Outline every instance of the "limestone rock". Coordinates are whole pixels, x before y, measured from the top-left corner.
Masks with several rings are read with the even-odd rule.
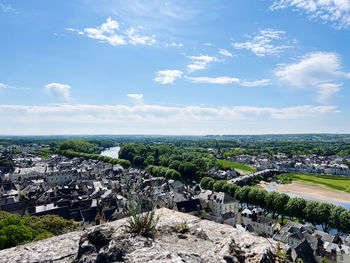
[[[21,246],[0,251],[0,262],[9,263],[16,262],[35,263],[54,262],[63,263],[124,262],[128,263],[135,262],[147,262],[151,263],[170,262],[189,262],[193,263],[206,262],[281,262],[273,255],[276,245],[274,241],[253,235],[247,232],[236,229],[228,225],[223,225],[171,210],[165,209],[158,209],[155,215],[160,217],[158,225],[158,230],[154,238],[152,239],[129,233],[125,229],[126,220],[124,219],[99,226],[93,227],[85,231],[74,232]],[[178,233],[179,226],[186,221],[188,229],[187,233]]]

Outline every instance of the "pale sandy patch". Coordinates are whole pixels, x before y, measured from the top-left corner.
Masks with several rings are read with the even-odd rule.
[[[294,181],[290,184],[276,184],[274,188],[276,191],[301,195],[316,199],[333,202],[346,203],[350,203],[350,194],[345,192],[329,188],[323,185],[318,185],[306,182]],[[265,189],[269,187],[269,183],[265,182],[261,182],[260,185]]]
[[[248,171],[247,171],[235,168],[234,169],[242,175],[245,175],[253,173]]]

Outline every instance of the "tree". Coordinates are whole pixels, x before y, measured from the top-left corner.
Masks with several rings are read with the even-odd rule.
[[[306,205],[303,211],[304,215],[304,219],[308,222],[315,226],[316,225],[317,217],[317,209],[318,203],[317,201],[309,200],[306,203]]]
[[[178,171],[179,169],[179,167],[181,163],[179,160],[175,160],[171,162],[169,166],[169,168],[174,169]]]
[[[316,224],[320,224],[322,226],[323,230],[324,231],[328,233],[330,229],[330,220],[331,212],[334,207],[334,205],[333,204],[325,203],[318,202],[318,204],[316,208],[316,221],[315,219]]]
[[[135,155],[133,159],[133,164],[135,165],[139,165],[137,166],[143,165],[144,161],[144,158],[143,157],[139,155]]]
[[[132,162],[136,153],[136,150],[135,145],[131,144],[123,144],[119,152],[119,158],[129,160],[131,162]]]
[[[155,161],[153,156],[149,156],[145,159],[144,164],[147,165],[151,165],[155,164]]]
[[[226,182],[222,187],[222,192],[229,194],[230,186],[231,184]]]
[[[252,188],[249,186],[245,186],[241,188],[240,195],[240,200],[241,202],[245,202],[248,207],[249,200],[248,197],[249,196],[249,192],[250,192]]]
[[[213,186],[213,191],[216,192],[222,192],[223,188],[224,185],[227,184],[226,181],[222,180],[219,180],[215,182]]]
[[[206,190],[210,188],[208,188],[209,182],[213,180],[213,178],[209,177],[205,177],[203,178],[202,178],[200,182],[200,185],[203,189],[207,189]]]
[[[235,192],[241,188],[241,187],[235,184],[229,184],[229,194],[233,197],[235,196]]]
[[[208,188],[206,189],[210,190],[213,190],[213,185],[215,184],[215,180],[213,179],[209,181],[208,184]]]
[[[272,212],[272,217],[275,218],[275,213],[276,213],[274,200],[277,198],[278,193],[276,192],[269,192],[266,197],[265,206],[265,207],[268,212]]]
[[[301,223],[302,222],[304,217],[305,217],[304,212],[304,210],[307,204],[307,201],[303,198],[295,197],[297,198],[290,198],[287,204],[285,209],[286,215],[290,216],[293,220],[294,217],[298,219]]]
[[[89,153],[93,153],[97,151],[98,151],[99,148],[98,145],[90,143],[86,141],[79,139],[70,139],[72,140],[67,140],[60,143],[59,146],[59,150],[62,151],[67,150],[71,150],[76,152]]]
[[[277,215],[281,215],[282,223],[282,225],[284,220],[284,216],[286,213],[286,206],[290,198],[287,194],[281,193],[277,193],[276,197],[273,202],[274,211],[275,211],[279,214]]]
[[[340,206],[334,206],[332,210],[331,211],[330,217],[329,219],[331,228],[339,229],[342,233],[342,230],[340,228],[342,227],[343,223],[341,220],[341,215],[344,211],[348,210]],[[344,222],[345,224],[346,226],[346,222]]]
[[[342,225],[338,226],[338,230],[340,227],[340,231],[344,234],[350,234],[350,210],[344,210],[340,215],[340,220],[341,224]]]
[[[256,205],[257,205],[257,198],[258,190],[260,189],[255,188],[251,188],[251,189],[248,194],[248,200],[249,204]]]
[[[179,172],[186,177],[193,178],[195,178],[196,168],[196,167],[193,163],[189,162],[184,162],[179,165]]]
[[[256,205],[260,206],[261,208],[265,208],[265,201],[268,193],[267,191],[262,189],[258,189],[258,190],[256,194]]]
[[[24,225],[22,221],[19,217],[11,215],[1,220],[0,221],[0,249],[8,248],[14,246],[27,242],[31,241],[32,237],[32,232],[30,228]]]

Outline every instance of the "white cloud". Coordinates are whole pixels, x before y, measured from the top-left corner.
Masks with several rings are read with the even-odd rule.
[[[143,94],[127,94],[127,96],[133,99],[141,100],[143,98]]]
[[[183,72],[179,70],[161,70],[156,73],[156,77],[154,79],[155,82],[159,82],[161,84],[170,84],[174,82],[177,78],[181,78],[183,74]]]
[[[143,94],[127,94],[126,96],[132,99],[135,103],[140,104],[144,103],[143,102]]]
[[[188,56],[188,58],[192,60],[192,64],[187,65],[188,72],[193,72],[199,70],[206,69],[208,64],[212,62],[215,62],[220,61],[215,57],[210,56],[206,55],[202,55],[202,54],[198,56]]]
[[[172,42],[170,43],[166,43],[165,46],[170,47],[177,47],[178,48],[183,47],[183,44],[181,43]]]
[[[116,32],[119,31],[119,23],[116,21],[111,19],[111,17],[108,17],[105,23],[102,24],[102,25],[95,28],[85,28],[84,31],[89,38],[97,39],[98,40],[103,42],[107,42],[109,44],[114,46],[121,45],[125,45],[126,43],[124,36],[121,35]]]
[[[283,50],[288,48],[292,48],[296,41],[289,41],[283,36],[286,32],[285,31],[270,29],[272,28],[266,28],[268,29],[261,30],[256,34],[252,36],[251,35],[247,36],[249,41],[243,42],[238,42],[232,43],[232,46],[237,49],[244,49],[249,50],[258,56],[276,55],[280,54]]]
[[[74,32],[80,35],[84,35],[84,32],[77,29],[71,28],[70,27],[65,29],[67,31]],[[57,35],[57,33],[53,33],[56,35]]]
[[[220,54],[225,56],[232,57],[233,57],[233,54],[228,51],[224,49],[220,49],[219,52]]]
[[[223,107],[193,106],[175,107],[156,105],[138,104],[133,106],[117,105],[77,105],[59,104],[61,105],[37,106],[13,105],[0,105],[0,115],[3,125],[2,133],[21,134],[67,134],[71,133],[82,134],[112,134],[132,133],[143,134],[161,134],[201,134],[226,132],[231,134],[241,131],[239,127],[245,127],[247,133],[268,131],[266,129],[262,130],[258,127],[280,127],[272,124],[273,122],[291,124],[295,127],[301,127],[295,124],[305,119],[309,129],[315,129],[310,123],[315,118],[323,118],[339,112],[336,106],[313,106],[309,105],[281,108],[241,106]]]
[[[143,36],[136,32],[136,29],[132,27],[124,31],[120,29],[120,25],[118,21],[114,20],[110,17],[106,18],[106,22],[99,26],[92,28],[86,28],[82,30],[76,29],[70,27],[65,30],[70,31],[76,33],[80,35],[85,35],[90,38],[99,40],[100,42],[107,43],[113,46],[132,44],[133,45],[152,45],[156,43],[156,39],[155,35],[149,36]]]
[[[126,32],[126,34],[128,37],[129,44],[130,43],[134,45],[140,44],[145,45],[151,45],[155,43],[156,42],[155,35],[149,36],[141,36],[136,33],[134,28],[130,27]]]
[[[256,81],[244,81],[234,77],[220,76],[222,77],[214,77],[216,78],[208,77],[187,77],[187,79],[195,83],[217,84],[230,84],[235,83],[242,86],[248,87],[263,86],[268,85],[270,84],[270,80],[266,79],[264,79]]]
[[[45,86],[45,88],[46,92],[53,97],[61,100],[68,101],[70,100],[70,91],[71,87],[68,85],[57,83],[51,83]]]
[[[337,82],[349,77],[349,73],[341,72],[341,63],[337,54],[324,52],[315,52],[303,56],[297,63],[282,65],[276,70],[275,74],[282,84],[286,84],[294,87],[312,90],[316,92],[318,101],[325,103],[335,94],[340,91],[341,84]]]
[[[16,14],[18,14],[18,11],[14,9],[11,5],[7,5],[0,3],[0,9],[2,9],[4,13],[5,12],[12,12]]]
[[[273,3],[270,8],[272,10],[283,9],[291,7],[295,11],[300,11],[304,12],[308,15],[311,20],[317,18],[324,22],[330,22],[334,27],[339,29],[344,28],[349,28],[350,24],[350,0],[278,0]]]
[[[0,83],[0,91],[1,89],[5,89],[20,90],[29,90],[29,88],[20,88],[12,86],[2,83]]]

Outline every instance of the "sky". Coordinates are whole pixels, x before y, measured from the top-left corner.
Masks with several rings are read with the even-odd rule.
[[[309,133],[350,133],[350,0],[164,0],[70,0],[0,0],[0,134],[5,135],[108,134],[153,134],[176,135]]]

